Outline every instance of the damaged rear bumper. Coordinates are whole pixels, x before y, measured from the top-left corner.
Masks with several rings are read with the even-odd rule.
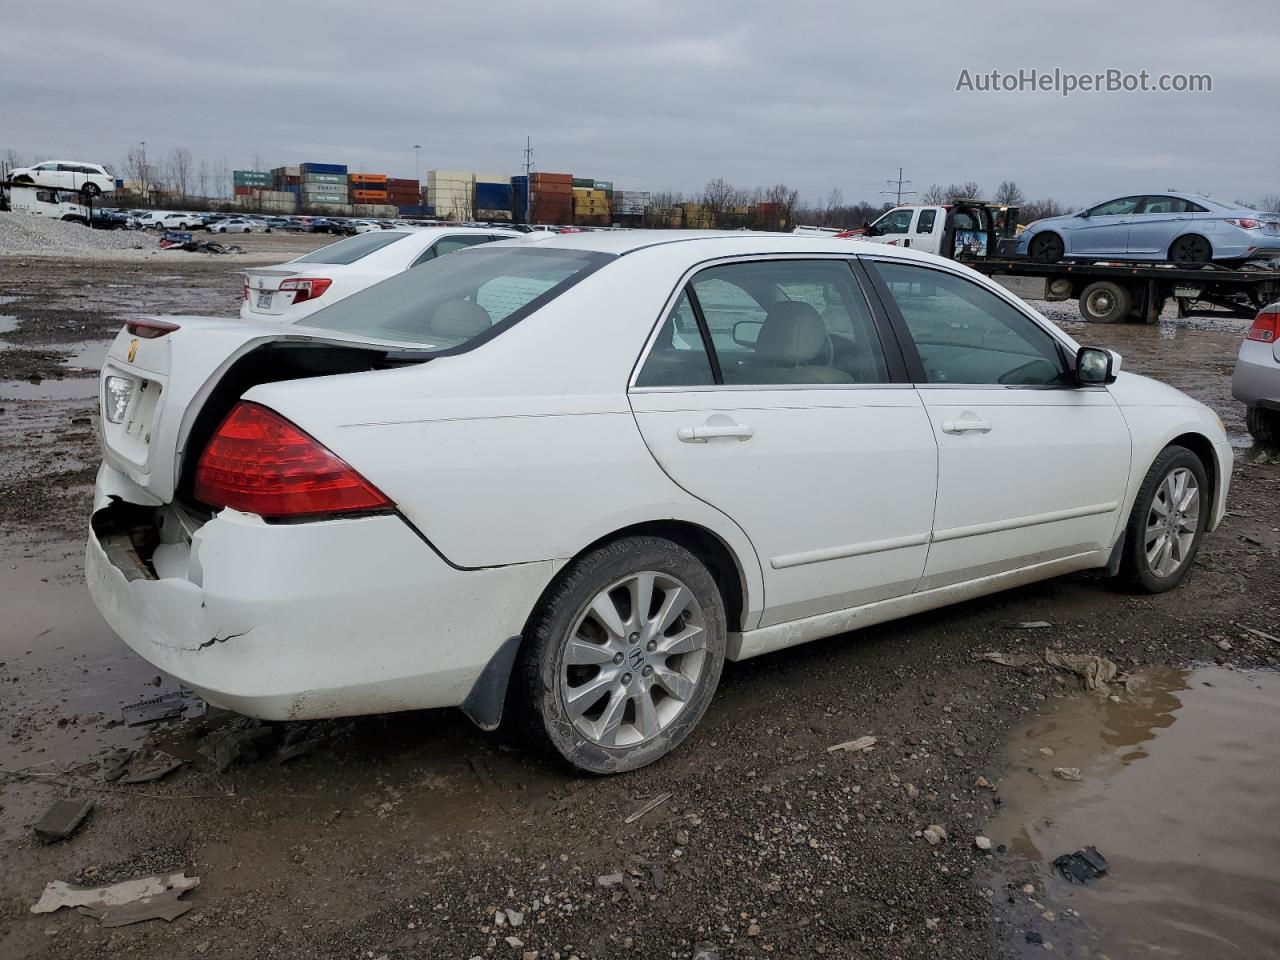
[[[217,705],[266,720],[306,719],[461,705],[503,641],[522,632],[526,618],[555,571],[551,561],[475,570],[459,570],[446,563],[398,516],[386,515],[298,524],[269,524],[253,515],[223,510],[161,559],[143,560],[128,533],[114,530],[103,513],[116,508],[101,493],[118,479],[100,474],[98,507],[87,544],[85,570],[91,597],[110,626],[135,652]]]

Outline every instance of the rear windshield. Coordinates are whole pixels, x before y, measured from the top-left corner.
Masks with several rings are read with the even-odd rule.
[[[486,338],[546,304],[613,257],[588,251],[533,249],[481,246],[459,251],[384,280],[311,315],[304,323],[308,327],[420,345],[440,350],[459,348]]]
[[[293,261],[299,263],[350,264],[409,235],[403,232],[380,231],[376,233],[359,234],[326,246]]]

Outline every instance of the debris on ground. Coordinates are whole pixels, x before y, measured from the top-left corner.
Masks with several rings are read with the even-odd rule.
[[[248,763],[255,761],[265,756],[274,737],[273,728],[266,726],[248,726],[221,730],[209,736],[200,746],[199,752],[213,762],[218,773],[224,772],[237,762]]]
[[[977,849],[983,851],[990,851],[992,848],[992,841],[987,837],[979,835],[974,837],[974,844]]]
[[[1082,780],[1081,772],[1079,768],[1071,767],[1055,767],[1052,772],[1055,777],[1065,781],[1077,782]]]
[[[943,826],[936,824],[931,824],[923,830],[922,835],[925,840],[932,846],[945,842],[948,838],[947,832]]]
[[[1105,689],[1107,684],[1115,681],[1119,672],[1114,662],[1102,656],[1079,654],[1063,654],[1053,650],[1044,650],[1042,661],[1052,667],[1070,671],[1080,677],[1084,689],[1091,691]],[[1041,662],[1041,657],[1034,654],[990,651],[971,654],[973,659],[1013,667],[1029,666]]]
[[[841,751],[857,753],[866,752],[870,752],[877,742],[877,738],[873,736],[862,736],[857,739],[828,746],[825,751],[829,753]]]
[[[1039,657],[1034,654],[992,652],[972,653],[972,658],[976,660],[990,662],[1012,667],[1019,667],[1028,666],[1039,662]]]
[[[185,765],[188,761],[176,758],[166,752],[158,750],[138,750],[129,760],[126,767],[117,778],[121,784],[139,784],[157,781]]]
[[[1086,884],[1107,873],[1107,862],[1094,846],[1088,846],[1071,854],[1059,856],[1053,862],[1054,867],[1068,882]]]
[[[1030,621],[1022,622],[1017,625],[1020,629],[1043,629],[1053,627],[1050,622],[1042,620],[1037,620],[1035,621]]]
[[[204,701],[192,694],[184,691],[177,691],[139,701],[121,708],[122,718],[127,726],[133,727],[175,718],[185,714],[190,717],[202,716],[205,709]]]
[[[669,792],[660,794],[645,804],[640,808],[625,818],[624,823],[629,824],[633,823],[651,811],[669,800],[673,795]]]
[[[1044,654],[1045,662],[1051,666],[1070,671],[1080,677],[1083,688],[1089,691],[1105,689],[1107,684],[1115,680],[1118,672],[1116,664],[1107,658],[1094,655],[1072,654],[1063,654],[1047,649]]]
[[[620,885],[623,880],[623,874],[619,873],[615,873],[598,876],[596,882],[598,886],[605,887],[610,887]]]
[[[93,800],[60,799],[48,809],[33,829],[36,834],[44,843],[51,843],[67,839],[76,831],[95,806]]]
[[[199,877],[187,877],[183,871],[162,876],[158,875],[95,888],[76,888],[63,881],[49,881],[38,902],[30,908],[32,913],[52,913],[65,906],[94,912],[85,914],[100,919],[104,926],[113,926],[155,918],[171,920],[190,909],[191,904],[177,901],[183,893],[200,885]],[[118,909],[133,904],[139,905],[135,911],[129,912]],[[142,901],[146,901],[149,910],[143,909]]]
[[[1042,934],[1034,931],[1025,931],[1025,941],[1030,944],[1040,945],[1044,942]]]
[[[1275,636],[1260,630],[1247,626],[1241,625],[1241,629],[1254,636],[1274,643],[1280,644],[1280,637]]]

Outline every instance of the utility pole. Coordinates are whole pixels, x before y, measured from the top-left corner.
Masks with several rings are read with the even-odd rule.
[[[141,186],[144,202],[150,203],[149,188],[149,178],[145,151],[146,145],[146,141],[140,141],[141,152],[140,169],[142,180]]]
[[[909,185],[912,181],[903,179],[903,168],[899,167],[898,178],[885,181],[893,189],[881,191],[881,196],[896,196],[895,206],[901,206],[904,196],[914,196],[917,191],[907,190],[903,190],[904,185]]]
[[[420,160],[420,155],[421,145],[416,144],[412,147],[415,151],[415,178],[419,185],[419,189],[421,189]]]
[[[525,206],[524,215],[526,224],[530,223],[530,216],[532,192],[532,183],[530,177],[533,166],[533,153],[531,145],[531,138],[527,135],[523,166],[525,177]]]

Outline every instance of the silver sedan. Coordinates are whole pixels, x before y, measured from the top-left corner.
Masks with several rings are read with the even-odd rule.
[[[1280,303],[1274,303],[1259,312],[1240,350],[1232,381],[1232,395],[1247,406],[1246,422],[1249,432],[1259,442],[1280,446]]]

